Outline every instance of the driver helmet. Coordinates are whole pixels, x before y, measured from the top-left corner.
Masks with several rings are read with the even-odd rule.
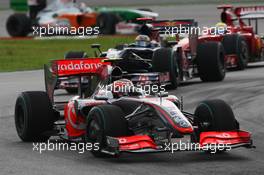
[[[146,47],[150,45],[150,38],[146,35],[138,35],[135,39],[135,45],[141,47]]]
[[[226,24],[222,22],[218,22],[215,26],[216,34],[225,34],[225,33],[227,30],[227,25]]]

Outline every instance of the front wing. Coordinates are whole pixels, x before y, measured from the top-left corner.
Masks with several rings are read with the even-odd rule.
[[[158,144],[150,137],[146,135],[138,135],[123,137],[107,137],[108,150],[102,150],[103,152],[113,154],[117,154],[121,152],[136,153],[143,153],[166,152],[187,151],[201,151],[222,150],[230,150],[234,148],[243,147],[250,148],[254,148],[251,137],[251,133],[244,131],[240,130],[238,131],[234,131],[218,132],[214,131],[206,132],[202,132],[200,135],[200,139],[199,143],[195,143],[189,142],[190,145],[183,147],[179,145],[176,145],[173,143]]]

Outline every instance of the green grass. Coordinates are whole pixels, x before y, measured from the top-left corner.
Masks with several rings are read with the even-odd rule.
[[[90,39],[77,40],[67,39],[63,39],[57,40],[53,39],[49,40],[0,40],[0,72],[19,71],[25,70],[29,70],[42,69],[44,64],[48,62],[53,59],[63,59],[65,53],[69,51],[86,51],[90,57],[94,55],[94,50],[90,48],[90,44],[96,43],[101,44],[102,51],[112,47],[118,44],[123,43],[129,43],[134,40],[134,36],[128,37],[115,37],[105,36],[107,37],[102,37]]]

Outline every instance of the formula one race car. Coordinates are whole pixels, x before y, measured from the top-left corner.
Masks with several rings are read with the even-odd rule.
[[[93,29],[85,29],[90,35],[95,33],[98,34],[98,30],[102,34],[112,34],[119,33],[124,34],[135,33],[140,25],[135,19],[142,17],[148,17],[155,18],[159,15],[148,9],[137,9],[115,8],[109,8],[103,7],[91,8],[82,3],[82,5],[78,5],[72,2],[68,2],[66,3],[60,0],[54,1],[44,9],[40,11],[35,19],[30,19],[26,14],[22,13],[17,13],[13,14],[9,17],[7,21],[6,26],[8,32],[11,36],[16,37],[27,36],[31,32],[33,32],[32,27],[35,27],[34,34],[38,34],[41,33],[40,28],[44,31],[46,35],[51,34],[55,35],[54,32],[46,32],[49,31],[54,31],[54,27],[57,35],[67,35],[71,34],[76,33],[79,29],[83,31],[82,27],[83,28],[93,27]],[[21,4],[21,2],[11,4],[14,10],[14,4]]]
[[[175,89],[179,83],[195,77],[200,77],[201,80],[205,82],[216,81],[222,81],[225,77],[226,68],[225,70],[223,46],[217,42],[198,43],[198,34],[196,33],[189,32],[189,30],[197,26],[197,22],[191,19],[163,20],[160,21],[147,18],[142,18],[141,21],[146,21],[146,24],[141,27],[139,31],[142,35],[140,36],[148,36],[152,42],[142,45],[134,43],[128,45],[124,45],[120,48],[110,49],[102,55],[110,59],[122,58],[121,60],[113,61],[117,66],[126,71],[136,73],[140,69],[150,72],[154,69],[159,72],[169,72],[168,76],[170,81],[170,85]],[[172,41],[167,41],[164,37],[165,35],[174,37],[179,34],[184,35],[181,39],[176,36],[176,40]],[[148,62],[152,65],[145,66],[144,68],[144,62]],[[136,59],[140,63],[136,64]],[[141,39],[139,42],[143,42]]]
[[[236,68],[240,70],[246,69],[248,62],[264,61],[264,45],[263,36],[258,36],[258,20],[263,19],[264,17],[264,6],[255,6],[235,7],[234,9],[232,5],[223,5],[218,7],[218,9],[222,9],[221,18],[222,23],[217,23],[221,25],[216,27],[223,31],[215,33],[214,30],[210,33],[199,37],[199,42],[205,42],[212,41],[221,42],[223,45],[225,53],[225,62],[228,68]],[[255,22],[255,27],[252,26]]]
[[[105,52],[101,52],[100,45],[94,44],[91,48],[96,48],[100,51],[95,56],[106,58],[108,59],[104,61],[110,62],[114,65],[120,67],[124,78],[130,79],[135,84],[155,84],[159,83],[157,78],[158,76],[157,72],[163,73],[162,83],[167,85],[171,88],[174,89],[178,87],[179,83],[195,77],[200,77],[202,81],[206,82],[217,81],[222,81],[225,77],[226,70],[224,60],[224,50],[222,44],[218,42],[214,42],[198,43],[198,35],[195,33],[190,34],[182,39],[175,41],[167,41],[162,39],[165,29],[190,28],[197,26],[197,23],[193,20],[171,20],[153,21],[153,19],[147,18],[140,19],[141,20],[149,20],[148,24],[144,24],[139,30],[140,34],[136,39],[136,43],[118,45],[116,48],[110,48]],[[69,52],[71,56],[69,59],[74,58],[83,58],[82,55],[85,55],[85,52]],[[73,80],[70,82],[64,81],[66,86],[68,84],[75,89],[76,93],[79,85]],[[184,34],[188,33],[188,29],[180,32]],[[176,34],[175,30],[171,32]]]
[[[187,149],[194,151],[202,150],[211,152],[224,151],[239,147],[244,147],[249,148],[253,147],[250,133],[239,129],[239,124],[229,106],[221,100],[207,100],[200,103],[193,114],[183,111],[182,107],[182,103],[175,95],[169,95],[163,91],[157,92],[153,92],[149,95],[142,89],[136,88],[130,80],[124,79],[116,80],[111,83],[109,80],[116,76],[116,68],[110,66],[98,59],[62,60],[53,61],[51,66],[45,66],[45,76],[46,92],[34,91],[22,92],[17,99],[15,109],[15,123],[17,132],[22,141],[31,142],[46,141],[52,136],[59,136],[70,141],[79,141],[83,143],[95,145],[91,152],[95,157],[112,156],[116,156],[124,152],[134,153],[141,152],[164,152],[177,151],[181,150],[171,146],[177,144],[181,138],[186,137],[190,139],[190,143],[197,146]],[[82,76],[89,76],[95,84],[93,84],[95,90],[91,96],[85,98],[85,92],[79,87],[79,96],[75,96],[66,102],[55,102],[53,94],[58,77],[77,76],[80,82]]]

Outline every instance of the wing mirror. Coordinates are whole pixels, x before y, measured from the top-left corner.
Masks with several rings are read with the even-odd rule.
[[[167,92],[161,92],[157,93],[158,97],[168,97],[169,93]]]

